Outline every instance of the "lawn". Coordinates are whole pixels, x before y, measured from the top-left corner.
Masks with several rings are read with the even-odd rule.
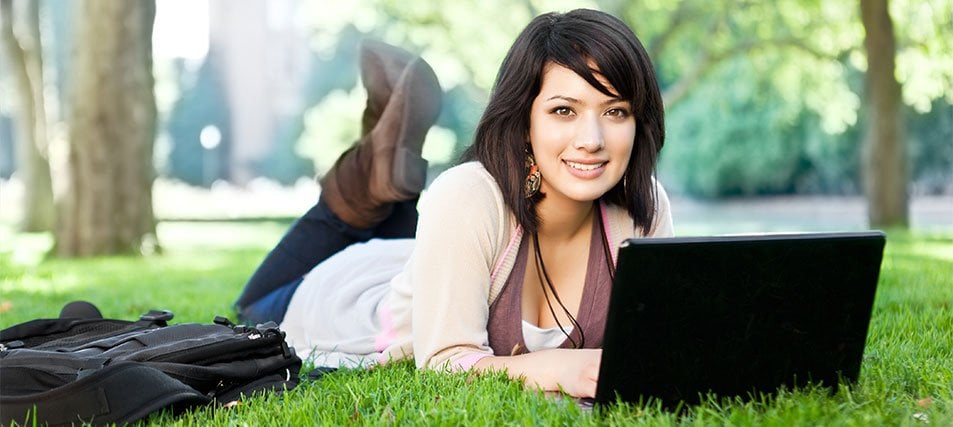
[[[747,401],[714,399],[676,414],[651,406],[619,406],[597,411],[581,411],[574,402],[523,390],[520,384],[501,375],[437,374],[417,371],[408,363],[398,363],[367,371],[339,371],[316,381],[306,381],[288,394],[253,398],[232,409],[201,408],[185,414],[160,413],[145,420],[156,425],[202,425],[418,424],[435,425],[487,424],[549,425],[553,424],[740,425],[953,425],[953,232],[918,233],[890,232],[860,380],[832,396],[823,389],[810,388]],[[64,303],[81,298],[96,303],[107,317],[133,319],[152,308],[168,309],[177,314],[173,322],[209,322],[217,313],[233,317],[230,305],[248,276],[288,223],[262,221],[258,222],[164,222],[159,227],[164,253],[143,258],[109,257],[87,260],[42,259],[51,242],[47,235],[16,235],[0,225],[0,329],[35,317],[55,317]]]

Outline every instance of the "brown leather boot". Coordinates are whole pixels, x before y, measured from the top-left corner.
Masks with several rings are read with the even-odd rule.
[[[361,80],[368,95],[366,106],[363,113],[362,122],[361,137],[367,135],[375,126],[388,102],[395,86],[405,68],[416,57],[408,51],[374,40],[365,40],[361,43],[360,52],[360,66]]]
[[[442,93],[434,72],[424,60],[392,46],[375,43],[364,46],[362,53],[362,75],[367,76],[368,106],[364,114],[364,125],[370,127],[357,144],[341,155],[333,167],[321,180],[322,190],[321,197],[341,220],[357,228],[371,228],[385,219],[391,213],[393,203],[415,198],[425,186],[427,162],[420,155],[426,133],[436,120],[440,110]],[[385,99],[384,106],[378,115],[373,109]],[[403,61],[409,55],[411,60]]]

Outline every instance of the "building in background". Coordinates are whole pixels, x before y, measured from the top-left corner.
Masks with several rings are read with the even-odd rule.
[[[225,97],[230,117],[231,144],[226,179],[238,184],[244,184],[259,174],[256,165],[268,155],[273,144],[279,139],[282,129],[298,116],[304,108],[302,93],[311,67],[309,61],[311,57],[306,32],[295,20],[299,0],[209,0],[209,49],[220,53],[221,67]]]
[[[164,127],[169,163],[159,171],[192,184],[207,185],[220,179],[243,185],[262,173],[262,163],[274,153],[276,144],[290,145],[287,140],[297,136],[289,132],[305,108],[304,89],[312,68],[312,54],[308,45],[308,30],[295,19],[300,0],[209,0],[205,2],[185,2],[173,0],[159,0],[155,35],[157,68],[163,68],[162,63],[171,63],[174,71],[170,77],[178,87],[172,99],[167,100],[168,118]],[[293,150],[283,150],[293,157]]]

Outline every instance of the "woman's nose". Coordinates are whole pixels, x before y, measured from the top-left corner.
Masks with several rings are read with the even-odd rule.
[[[596,152],[604,147],[604,138],[602,125],[597,117],[591,117],[586,119],[578,121],[579,125],[576,138],[574,142],[574,148],[581,149],[591,152]]]

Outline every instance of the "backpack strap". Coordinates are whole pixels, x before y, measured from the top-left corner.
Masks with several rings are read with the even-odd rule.
[[[0,415],[0,424],[9,425],[15,421],[22,425],[47,423],[51,425],[67,425],[79,422],[89,422],[97,424],[130,422],[138,420],[153,412],[171,405],[200,405],[210,403],[210,398],[155,368],[134,362],[119,362],[100,369],[75,381],[42,393],[14,396],[0,396],[0,404],[4,408]],[[150,384],[145,389],[142,384]]]
[[[68,346],[68,343],[83,343],[93,341],[102,337],[111,336],[121,332],[164,327],[175,315],[169,310],[151,310],[144,314],[136,321],[96,318],[80,318],[72,317],[64,318],[36,319],[0,330],[0,348],[29,348],[47,345],[53,345],[61,347]]]

